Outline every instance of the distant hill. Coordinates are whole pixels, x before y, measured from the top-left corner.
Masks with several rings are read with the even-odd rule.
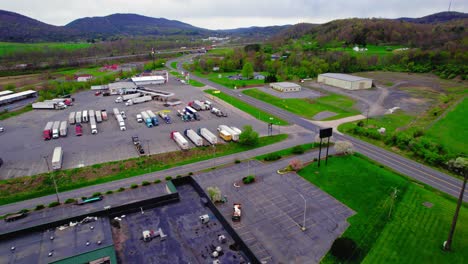
[[[274,35],[291,26],[292,25],[283,25],[281,26],[275,26],[259,27],[253,26],[255,27],[242,28],[232,29],[222,30],[218,30],[219,33],[232,34],[244,36],[253,37],[261,35],[265,35],[269,36]]]
[[[56,26],[50,25],[28,17],[12,12],[0,10],[0,41],[17,42],[29,42],[52,41],[65,41],[74,39],[78,37],[80,33],[74,30]]]
[[[394,20],[397,20],[414,23],[425,24],[429,24],[445,22],[461,19],[466,19],[468,18],[468,14],[464,13],[456,12],[450,11],[452,12],[442,12],[433,14],[419,18],[410,18],[404,17],[396,19]]]
[[[88,17],[75,20],[65,26],[65,28],[77,30],[89,36],[113,36],[117,35],[130,36],[153,35],[204,35],[209,34],[210,31],[205,29],[195,27],[189,24],[174,20],[170,20],[163,18],[155,18],[143,16],[135,14],[114,14],[103,17]]]

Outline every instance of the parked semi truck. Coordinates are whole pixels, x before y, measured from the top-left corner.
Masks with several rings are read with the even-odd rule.
[[[85,123],[89,121],[88,110],[83,110],[82,115],[82,122]]]
[[[219,130],[219,135],[224,141],[228,142],[232,140],[232,135],[228,132],[224,130]]]
[[[232,126],[230,128],[235,132],[240,135],[242,132],[242,130],[236,127]]]
[[[206,128],[200,128],[198,131],[199,134],[209,142],[209,143],[214,145],[218,143],[218,139],[217,136],[212,133]]]
[[[186,150],[189,149],[189,145],[187,140],[178,132],[176,131],[172,131],[171,133],[171,137],[179,146],[182,150]]]
[[[159,115],[163,120],[164,120],[166,124],[170,124],[172,123],[171,119],[169,115],[161,111],[160,110]]]
[[[94,110],[90,110],[88,111],[89,115],[89,120],[90,120],[94,119],[95,121],[95,111]]]
[[[60,128],[59,133],[60,131],[60,136],[63,137],[67,136],[67,123],[66,121],[62,121],[60,124]]]
[[[128,100],[140,97],[142,95],[139,93],[135,93],[133,94],[129,94],[117,97],[118,98],[114,101],[117,103],[120,103]]]
[[[191,107],[190,106],[186,106],[188,107],[185,107],[185,111],[190,114],[192,114],[195,120],[200,120],[200,117],[197,111]]]
[[[75,123],[78,124],[82,123],[82,112],[80,111],[78,112],[76,112],[75,119]]]
[[[71,112],[69,115],[68,121],[69,119],[69,124],[71,125],[75,124],[75,114],[76,114],[75,112]]]
[[[102,109],[101,112],[102,117],[103,121],[107,121],[108,119],[107,111],[104,109]]]
[[[93,134],[97,134],[98,132],[96,122],[97,121],[93,118],[91,118],[90,121],[91,133]]]
[[[32,104],[32,108],[35,109],[49,109],[58,110],[65,109],[66,107],[66,105],[62,103],[50,101],[48,102],[37,102]]]
[[[53,152],[52,159],[52,169],[54,170],[58,170],[62,168],[63,151],[61,147],[56,147]]]
[[[152,100],[152,96],[148,95],[145,96],[134,98],[130,100],[129,100],[125,103],[127,107],[128,106],[135,104],[147,102]]]
[[[141,114],[144,122],[148,128],[154,127],[153,126],[152,119],[151,119],[146,111],[142,111]]]
[[[221,125],[218,127],[218,131],[224,130],[225,131],[232,135],[231,136],[233,141],[238,141],[239,139],[239,135],[241,134],[237,132],[232,129],[228,126],[224,125]]]
[[[118,108],[113,108],[113,109],[114,116],[118,117],[116,116],[120,115],[120,110],[119,112]]]
[[[54,139],[59,138],[59,131],[60,125],[60,121],[56,121],[53,123],[52,132],[52,138]]]
[[[195,145],[199,147],[199,146],[203,146],[203,140],[194,130],[190,129],[186,129],[184,132],[185,136],[189,138]]]
[[[241,208],[241,204],[237,203],[235,203],[233,204],[233,208],[232,221],[233,221],[237,222],[241,220],[241,213],[242,215]]]
[[[136,149],[139,154],[143,154],[145,153],[140,141],[138,137],[139,136],[132,136],[132,141]]]
[[[54,122],[50,121],[49,123],[48,121],[43,131],[43,136],[44,140],[50,140],[52,137],[52,129]]]
[[[119,123],[119,127],[121,131],[125,131],[126,129],[125,123],[124,120],[120,114],[116,116],[117,122]]]
[[[71,98],[54,98],[56,99],[46,100],[44,101],[47,102],[53,102],[62,103],[67,106],[72,106],[73,104],[73,99]]]
[[[146,111],[151,119],[154,126],[158,126],[159,124],[159,122],[157,116],[150,110],[148,110]]]
[[[96,110],[96,121],[99,123],[101,123],[103,119],[102,118],[102,114],[100,110]]]

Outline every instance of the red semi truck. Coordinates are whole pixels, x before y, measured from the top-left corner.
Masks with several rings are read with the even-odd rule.
[[[43,136],[44,140],[50,140],[52,137],[52,132],[53,122],[48,122],[45,127],[43,131]]]

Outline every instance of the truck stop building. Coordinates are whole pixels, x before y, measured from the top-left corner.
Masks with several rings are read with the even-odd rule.
[[[148,85],[152,85],[156,84],[156,85],[160,84],[164,84],[166,82],[166,78],[165,78],[162,76],[143,76],[141,77],[135,77],[131,78],[132,82],[137,86]]]
[[[297,84],[289,82],[279,82],[275,83],[271,83],[269,87],[280,92],[294,92],[301,91],[301,86]]]
[[[368,89],[372,87],[373,80],[367,78],[356,76],[346,74],[334,73],[326,73],[324,74],[320,74],[317,79],[318,83],[321,83],[332,86],[349,90]]]

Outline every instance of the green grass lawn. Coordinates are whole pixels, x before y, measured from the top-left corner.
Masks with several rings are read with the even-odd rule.
[[[101,67],[92,67],[88,68],[78,68],[66,70],[61,70],[54,73],[66,75],[85,74],[90,74],[96,77],[99,77],[108,75],[112,74],[116,74],[116,72],[110,71],[100,71]]]
[[[456,153],[467,153],[468,147],[468,99],[465,98],[451,111],[443,118],[437,122],[428,130],[426,132],[427,135],[434,138],[440,142],[449,149],[450,149]]]
[[[333,120],[359,114],[357,110],[353,108],[354,101],[344,96],[333,94],[313,99],[296,99],[298,98],[282,99],[256,89],[250,89],[242,92],[244,94],[271,104],[278,107],[295,114],[311,119],[317,114],[323,111],[329,111],[337,113],[337,115],[324,120]]]
[[[177,63],[179,62],[175,61],[170,64],[170,65],[173,69],[177,70]]]
[[[462,250],[468,248],[468,210],[465,204],[462,208],[453,245],[454,251],[448,254],[441,251],[441,243],[446,239],[456,204],[454,199],[439,194],[409,180],[399,175],[369,161],[363,156],[357,154],[353,156],[335,157],[330,158],[328,165],[317,168],[316,162],[299,171],[300,175],[354,210],[357,214],[349,218],[350,226],[342,236],[352,238],[359,246],[361,253],[357,264],[363,260],[367,263],[461,263],[468,258],[468,250]],[[334,257],[328,254],[321,263],[340,263]],[[425,200],[435,205],[431,209],[423,206]],[[391,199],[395,188],[398,190],[396,200]]]
[[[209,50],[207,54],[218,55],[224,55],[228,54],[233,53],[233,49],[231,48],[215,48],[217,49],[213,49]]]
[[[28,105],[18,110],[16,110],[9,112],[4,112],[0,113],[0,120],[4,120],[15,116],[20,115],[27,112],[32,111],[32,105]]]
[[[415,117],[407,114],[403,111],[397,111],[392,114],[374,117],[369,118],[368,121],[362,120],[367,127],[373,127],[376,129],[383,127],[386,128],[386,133],[393,133],[397,128],[401,128],[409,124]],[[354,128],[359,120],[354,122],[346,123],[339,126],[339,131],[347,133],[353,128]]]
[[[38,51],[46,49],[74,50],[90,47],[92,44],[86,43],[20,43],[4,42],[0,42],[0,57],[8,54],[12,54],[18,52],[27,52]]]
[[[288,125],[287,121],[280,119],[280,118],[268,113],[240,100],[236,98],[216,90],[208,89],[204,92],[211,94],[211,95],[221,99],[226,102],[243,111],[249,114],[259,120],[264,122],[271,123],[275,125]]]
[[[196,80],[190,79],[188,84],[193,86],[196,87],[203,87],[206,85]],[[180,79],[183,79],[184,77],[183,75],[176,71],[170,71],[170,75],[171,74],[176,77]]]
[[[53,172],[60,192],[76,189],[84,187],[137,176],[174,167],[180,166],[213,158],[213,147],[201,147],[183,151],[177,151],[166,153],[152,155],[149,157],[144,156],[137,158],[133,158],[126,160],[109,162],[101,164],[97,164],[87,167],[70,169]],[[38,175],[21,177],[10,179],[0,181],[0,205],[7,204],[52,194],[56,191],[54,190],[51,177],[52,173],[44,173]],[[252,147],[243,146],[237,143],[232,142],[225,144],[220,144],[215,148],[217,157],[228,155],[277,143],[287,139],[288,135],[284,134],[271,136],[260,137],[258,146]],[[104,192],[108,190],[101,190]]]
[[[403,48],[403,46],[391,46],[387,45],[387,46],[367,45],[366,48],[368,49],[367,51],[359,52],[353,50],[354,47],[340,48],[342,47],[336,48],[328,48],[328,50],[339,51],[343,51],[347,52],[351,54],[360,55],[365,55],[369,56],[374,55],[382,56],[392,54],[394,50],[401,48]]]
[[[198,72],[194,72],[195,75],[201,77],[201,78],[205,78],[211,81],[224,86],[228,88],[234,89],[234,87],[240,88],[243,87],[251,85],[257,85],[261,86],[265,85],[264,80],[257,80],[253,79],[249,80],[231,80],[227,77],[230,76],[239,74],[239,72],[235,72],[213,73],[205,74]],[[266,76],[267,73],[261,73]],[[218,77],[221,75],[221,78]]]
[[[289,148],[281,150],[274,152],[269,153],[257,156],[255,159],[262,161],[268,156],[274,154],[278,155],[282,158],[285,158],[294,155],[296,155],[296,153],[294,153],[294,148],[296,147],[292,147],[290,148]],[[307,143],[299,146],[304,150],[304,153],[314,149],[318,148],[320,144],[318,143]]]

